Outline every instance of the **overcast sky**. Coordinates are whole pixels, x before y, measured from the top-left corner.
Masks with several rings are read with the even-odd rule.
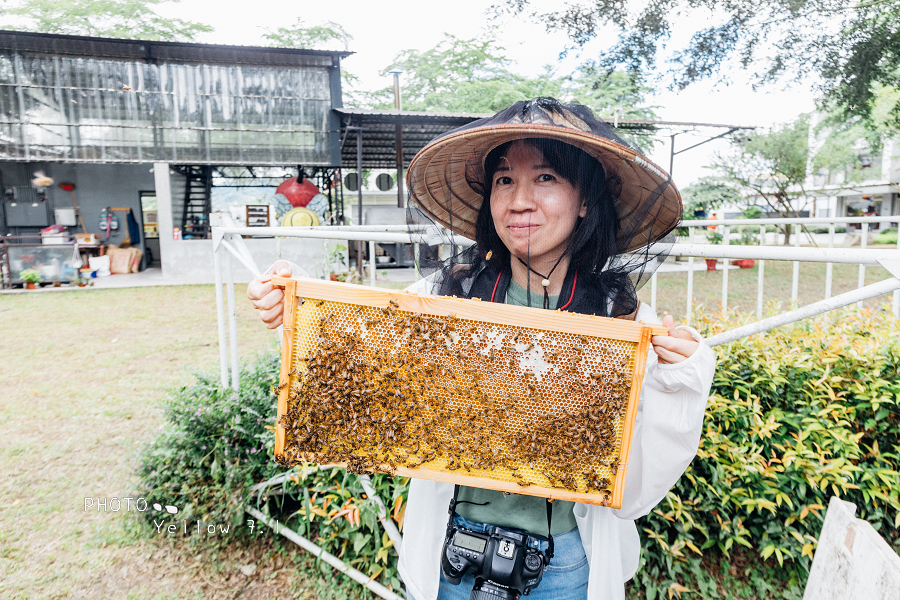
[[[349,49],[357,54],[345,60],[345,67],[360,78],[364,89],[374,89],[390,84],[389,80],[378,75],[402,49],[426,50],[434,46],[445,32],[464,38],[480,36],[489,21],[486,12],[492,0],[465,0],[418,2],[391,0],[351,0],[305,1],[269,0],[239,1],[183,0],[177,4],[160,5],[157,10],[163,14],[207,23],[215,28],[215,32],[203,36],[199,41],[220,44],[263,45],[262,36],[266,30],[291,25],[301,16],[308,26],[330,21],[338,22],[355,38]],[[746,73],[735,69],[731,85],[696,84],[679,94],[662,89],[651,100],[663,120],[763,126],[790,121],[799,114],[815,108],[811,84],[773,87],[753,92]],[[556,64],[568,40],[564,34],[546,32],[542,25],[527,20],[507,18],[499,22],[499,40],[516,64],[513,69],[525,75],[536,75],[544,64]],[[702,167],[709,163],[712,152],[727,147],[724,141],[715,141],[675,157],[673,176],[679,187],[684,187],[708,172]],[[677,136],[676,150],[716,135],[723,130],[705,129],[694,133]],[[587,59],[615,40],[611,30],[593,42],[581,54]],[[669,142],[651,151],[650,158],[667,170],[669,166]],[[695,15],[690,22],[685,22],[681,35],[670,42],[669,47],[677,47],[699,23]],[[565,4],[557,0],[541,0],[541,10],[550,11]],[[581,60],[571,55],[562,65],[562,71],[572,70]]]

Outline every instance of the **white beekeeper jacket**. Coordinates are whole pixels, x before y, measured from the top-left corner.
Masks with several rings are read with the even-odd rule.
[[[624,585],[637,571],[641,548],[638,532],[634,520],[649,513],[666,495],[693,459],[698,449],[706,403],[716,366],[715,355],[695,329],[684,326],[701,345],[686,361],[674,364],[659,364],[655,352],[650,350],[636,419],[621,510],[577,503],[574,514],[589,564],[588,600],[624,600]],[[399,557],[399,572],[414,600],[437,600],[440,579],[440,557],[454,485],[412,478],[405,515],[403,542]],[[642,302],[635,319],[649,323],[660,323],[654,311]],[[407,290],[419,294],[433,293],[434,284],[429,280],[421,280]]]

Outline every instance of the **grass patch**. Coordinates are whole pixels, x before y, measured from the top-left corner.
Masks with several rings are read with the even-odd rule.
[[[178,286],[0,295],[0,353],[4,358],[0,376],[0,512],[0,597],[14,599],[62,597],[147,598],[232,598],[237,587],[218,589],[206,584],[214,559],[198,566],[192,555],[174,549],[160,556],[160,540],[132,526],[124,512],[84,510],[84,498],[124,498],[131,487],[137,447],[149,440],[162,423],[162,402],[170,390],[192,381],[194,370],[214,368],[218,360],[214,288],[210,286]],[[243,358],[274,343],[274,335],[261,326],[249,303],[240,301],[242,292],[238,288],[237,323]],[[236,572],[230,555],[239,550],[230,550],[223,563]],[[236,582],[258,584],[232,572]]]

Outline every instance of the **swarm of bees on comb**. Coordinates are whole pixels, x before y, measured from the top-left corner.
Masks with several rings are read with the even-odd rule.
[[[473,477],[601,495],[600,504],[608,503],[616,474],[636,348],[635,343],[468,320],[401,311],[393,300],[384,308],[309,299],[296,309],[293,369],[290,374],[287,410],[278,421],[285,433],[283,452],[275,457],[281,465],[343,463],[351,472],[394,472],[399,468],[426,467],[433,471],[455,471]]]

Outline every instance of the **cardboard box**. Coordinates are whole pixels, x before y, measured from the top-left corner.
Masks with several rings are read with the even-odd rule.
[[[99,245],[100,241],[99,234],[92,234],[75,233],[76,242],[80,245],[90,246],[95,245]]]

